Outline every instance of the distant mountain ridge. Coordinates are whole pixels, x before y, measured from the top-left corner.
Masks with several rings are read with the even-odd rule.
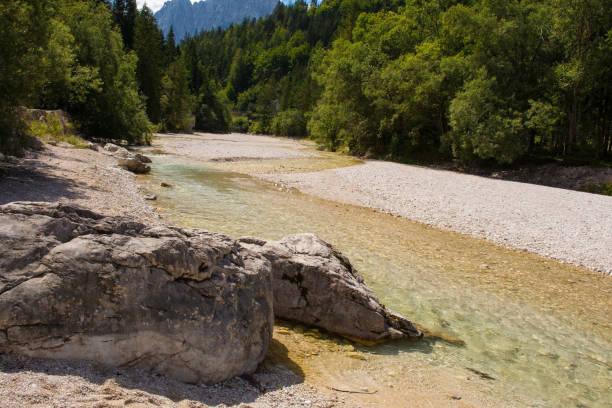
[[[217,28],[224,28],[232,24],[241,22],[246,18],[257,18],[262,17],[272,12],[280,0],[207,0],[193,3],[189,0],[169,0],[155,15],[158,25],[166,35],[172,26],[178,42],[187,35],[193,35],[205,30]]]

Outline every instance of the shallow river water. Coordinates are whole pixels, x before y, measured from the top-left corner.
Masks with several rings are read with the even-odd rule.
[[[159,200],[155,204],[168,222],[181,226],[202,228],[236,237],[250,235],[273,239],[300,232],[313,232],[332,243],[348,256],[384,304],[438,335],[419,342],[396,342],[369,348],[297,325],[278,324],[269,357],[279,360],[321,387],[351,392],[360,401],[380,406],[475,406],[612,407],[612,286],[610,278],[583,268],[568,265],[523,252],[505,249],[482,240],[432,228],[373,210],[339,204],[291,191],[283,191],[272,185],[247,176],[210,169],[201,163],[178,160],[171,156],[155,157],[152,175],[140,178],[145,190],[157,194]],[[159,187],[161,181],[173,184],[171,189]]]

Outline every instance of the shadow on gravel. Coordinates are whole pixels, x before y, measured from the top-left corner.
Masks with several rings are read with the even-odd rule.
[[[63,199],[75,199],[84,196],[79,191],[79,187],[73,180],[55,176],[50,173],[53,167],[43,163],[37,162],[35,164],[28,160],[17,163],[0,163],[0,205],[16,201],[35,201],[54,202]]]
[[[94,362],[38,359],[20,355],[0,354],[0,394],[6,397],[12,384],[28,384],[28,399],[43,401],[47,397],[50,402],[75,406],[105,406],[106,401],[115,404],[143,403],[147,406],[169,406],[166,398],[175,403],[190,401],[212,406],[223,405],[233,406],[253,402],[263,394],[303,382],[303,378],[288,369],[266,359],[258,368],[254,374],[234,378],[215,385],[188,384],[153,373],[132,368],[108,368]],[[53,395],[49,396],[45,389],[53,388]],[[19,389],[12,395],[22,395]]]

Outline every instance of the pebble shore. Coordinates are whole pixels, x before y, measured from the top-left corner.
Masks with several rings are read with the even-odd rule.
[[[489,178],[417,166],[378,161],[370,161],[363,165],[306,173],[257,175],[263,178],[303,192],[339,202],[373,208],[430,225],[489,240],[507,247],[524,250],[561,261],[583,266],[612,275],[612,197],[556,188]]]
[[[0,408],[43,407],[94,407],[98,408],[131,407],[178,407],[201,408],[207,407],[280,408],[305,407],[324,408],[357,406],[344,396],[334,392],[323,393],[283,366],[266,362],[249,378],[236,378],[213,386],[185,384],[165,377],[130,369],[110,370],[92,363],[56,360],[48,361],[13,355],[0,355]],[[79,205],[105,215],[130,216],[139,221],[150,225],[163,224],[154,208],[145,201],[135,175],[118,167],[115,158],[101,151],[45,145],[45,149],[21,159],[11,158],[0,163],[0,205],[15,201],[30,201],[61,202]]]

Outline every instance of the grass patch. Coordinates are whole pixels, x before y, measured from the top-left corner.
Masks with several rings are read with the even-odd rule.
[[[598,184],[589,183],[581,188],[581,191],[597,194],[612,196],[612,183]]]
[[[50,111],[45,117],[44,120],[32,120],[28,122],[28,133],[49,144],[56,145],[62,142],[68,143],[76,148],[83,148],[87,147],[87,143],[77,135],[74,131],[73,125],[67,121],[62,121],[58,114]]]

